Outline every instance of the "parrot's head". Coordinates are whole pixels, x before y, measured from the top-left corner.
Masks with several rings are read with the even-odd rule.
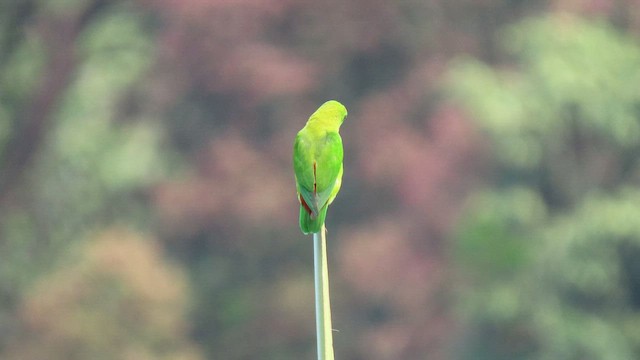
[[[335,100],[329,100],[320,106],[316,111],[311,117],[310,119],[317,119],[333,127],[339,128],[347,116],[348,112],[344,105],[339,102]]]

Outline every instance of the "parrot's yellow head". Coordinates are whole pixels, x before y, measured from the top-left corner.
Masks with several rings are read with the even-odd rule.
[[[329,100],[320,106],[311,116],[308,123],[316,122],[314,123],[320,123],[330,129],[337,131],[347,116],[348,114],[347,110],[344,105],[339,102],[335,100]]]

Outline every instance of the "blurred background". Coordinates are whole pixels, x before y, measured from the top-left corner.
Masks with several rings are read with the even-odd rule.
[[[490,359],[640,359],[640,0],[401,0],[397,1],[159,0],[0,0],[0,359],[68,359],[314,359],[315,345],[311,238],[300,234],[291,160],[294,135],[323,101],[338,98],[350,111],[341,131],[345,146],[345,173],[342,190],[327,216],[336,358],[345,360]]]

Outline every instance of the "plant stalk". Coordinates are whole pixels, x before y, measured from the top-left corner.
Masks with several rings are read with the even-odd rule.
[[[320,233],[313,233],[314,247],[314,273],[315,295],[316,320],[317,348],[318,360],[334,360],[333,344],[332,337],[331,313],[329,289],[329,283],[326,244],[326,230],[323,224]]]

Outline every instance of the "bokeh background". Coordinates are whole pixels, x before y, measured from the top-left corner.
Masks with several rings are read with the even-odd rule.
[[[400,0],[396,1],[160,0],[0,0],[0,358],[10,360],[79,359],[313,359],[315,352],[311,239],[300,234],[291,160],[293,138],[312,112],[327,99],[339,99],[350,111],[341,130],[346,150],[343,189],[327,215],[336,357],[343,360],[494,359],[631,360],[640,356],[640,0]]]

